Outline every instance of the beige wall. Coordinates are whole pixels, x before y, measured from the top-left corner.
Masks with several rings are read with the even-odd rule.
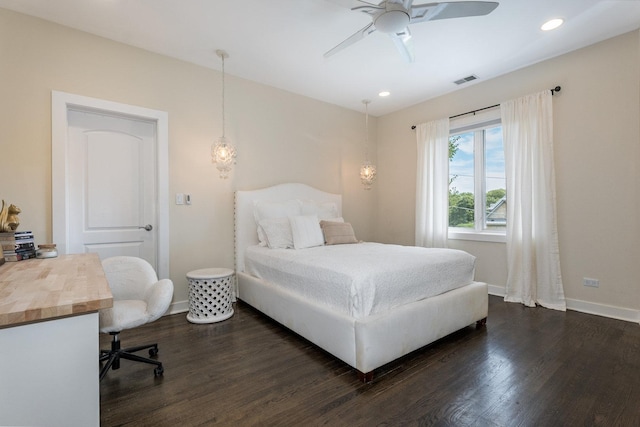
[[[376,239],[385,242],[412,244],[414,240],[415,181],[416,145],[414,132],[409,129],[411,125],[484,107],[558,85],[562,86],[562,91],[554,97],[554,143],[557,185],[557,205],[562,269],[565,293],[575,306],[577,301],[636,310],[640,307],[640,31],[635,31],[589,47],[564,55],[420,104],[380,118],[378,122],[378,164],[380,173],[378,215]],[[467,250],[477,256],[477,279],[503,287],[507,279],[505,244],[453,241],[450,246]],[[598,278],[601,286],[596,289],[582,286],[582,277]]]
[[[376,191],[363,191],[359,182],[358,169],[364,155],[363,114],[226,75],[226,134],[238,146],[238,163],[229,180],[220,180],[209,156],[210,145],[221,135],[220,73],[22,15],[0,8],[0,197],[22,208],[20,229],[33,231],[39,244],[52,239],[51,184],[51,91],[55,90],[165,111],[169,114],[169,174],[171,277],[176,285],[175,302],[187,300],[186,272],[196,268],[233,266],[233,190],[252,189],[289,181],[306,183],[344,196],[344,216],[352,222],[359,238],[372,239]],[[175,206],[174,193],[190,193],[194,203],[190,206]],[[226,70],[231,70],[234,52],[230,52]],[[375,135],[372,130],[370,140],[375,147]]]

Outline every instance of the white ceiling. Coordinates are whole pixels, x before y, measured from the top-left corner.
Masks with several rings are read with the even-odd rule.
[[[218,70],[222,67],[215,50],[224,49],[230,56],[225,62],[225,71],[229,74],[363,112],[362,99],[372,99],[368,112],[375,116],[383,115],[475,83],[457,86],[452,81],[473,74],[479,76],[479,82],[629,31],[640,28],[640,0],[501,0],[497,9],[487,16],[434,21],[411,25],[416,61],[410,64],[403,61],[388,36],[377,32],[329,58],[322,57],[324,53],[369,23],[371,17],[348,8],[359,4],[356,0],[0,0],[0,7],[35,16],[124,43]],[[556,31],[544,33],[538,27],[551,17],[563,17],[566,23]],[[382,90],[390,90],[391,96],[382,99],[376,95]],[[415,0],[416,5],[429,1]]]

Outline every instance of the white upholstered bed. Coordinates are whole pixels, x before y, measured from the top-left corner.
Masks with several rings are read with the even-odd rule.
[[[355,368],[364,381],[372,380],[375,369],[449,334],[476,322],[483,324],[487,317],[488,305],[487,284],[473,281],[473,257],[459,251],[434,252],[434,258],[441,257],[446,264],[433,263],[425,267],[410,261],[415,258],[431,258],[429,249],[367,243],[314,247],[303,249],[271,249],[259,246],[255,213],[256,203],[272,204],[305,201],[330,205],[337,216],[341,216],[342,199],[340,195],[327,193],[302,184],[282,184],[273,187],[250,191],[237,191],[235,197],[235,257],[237,280],[237,297]],[[372,272],[384,263],[377,256],[394,260],[392,270],[353,278],[346,267],[338,263],[333,267],[333,251],[342,259],[356,259],[361,270]],[[435,289],[425,294],[412,282],[438,277]],[[368,291],[367,285],[376,276],[379,283],[374,291]],[[279,267],[290,269],[284,273],[271,273]],[[337,298],[320,302],[326,293]],[[395,250],[395,255],[383,256],[385,250]],[[346,291],[341,291],[341,281],[346,283]],[[398,267],[406,258],[407,266]]]

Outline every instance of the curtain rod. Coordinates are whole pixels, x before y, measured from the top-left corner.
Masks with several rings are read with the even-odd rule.
[[[474,114],[481,111],[488,109],[494,108],[500,106],[500,104],[497,104],[490,106],[470,111],[452,116],[448,117],[451,119],[463,116],[469,114]],[[561,86],[555,86],[554,88],[550,89],[552,95],[556,92],[560,92],[561,90]],[[410,129],[415,130],[417,126],[417,125],[412,125]]]

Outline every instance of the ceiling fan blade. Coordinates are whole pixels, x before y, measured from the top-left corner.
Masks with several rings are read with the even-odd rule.
[[[412,63],[415,61],[414,50],[412,38],[411,34],[408,27],[404,31],[390,34],[389,35],[401,55],[407,62]]]
[[[450,2],[432,3],[412,6],[411,11],[411,23],[415,23],[434,20],[486,15],[492,12],[499,4],[498,2],[472,1],[462,1],[458,2]]]
[[[381,2],[374,0],[326,0],[337,5],[344,8],[351,9],[360,6],[365,5],[376,6]]]
[[[374,26],[372,22],[330,50],[323,55],[325,58],[333,55],[338,52],[355,43],[361,40],[368,35],[376,31]]]
[[[374,6],[378,6],[380,5],[380,1],[370,0],[371,1],[363,0],[357,0],[361,3],[363,3],[367,5]]]

